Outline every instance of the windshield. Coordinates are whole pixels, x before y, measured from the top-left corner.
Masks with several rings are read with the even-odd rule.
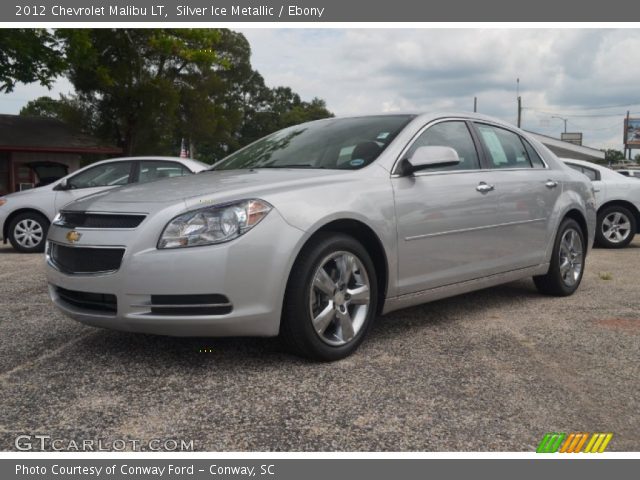
[[[268,136],[223,159],[212,167],[213,170],[222,170],[264,168],[300,168],[323,169],[359,169],[373,162],[397,135],[414,117],[410,115],[385,115],[353,118],[332,119],[302,124],[285,129]]]

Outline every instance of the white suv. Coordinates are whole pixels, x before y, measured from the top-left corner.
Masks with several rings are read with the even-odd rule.
[[[7,195],[0,198],[0,237],[5,242],[9,241],[14,248],[20,252],[43,252],[48,228],[58,210],[65,205],[84,196],[111,188],[132,183],[143,183],[163,178],[188,175],[207,169],[208,165],[195,160],[170,157],[129,157],[102,161],[92,164],[48,185]]]

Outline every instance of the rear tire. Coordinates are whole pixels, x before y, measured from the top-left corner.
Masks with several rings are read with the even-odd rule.
[[[294,265],[286,288],[280,332],[280,336],[285,345],[294,353],[314,360],[331,361],[342,359],[353,353],[363,340],[376,315],[378,298],[376,271],[368,253],[358,241],[347,235],[327,232],[317,235],[303,248]]]
[[[574,220],[570,218],[565,218],[560,225],[556,236],[549,270],[547,274],[533,277],[534,282],[538,290],[544,294],[556,296],[567,296],[573,294],[579,286],[584,272],[586,245],[580,225]]]
[[[8,233],[9,240],[14,249],[23,253],[30,253],[43,252],[45,247],[46,239],[50,223],[46,217],[38,213],[32,212],[28,212],[17,215],[10,223]]]
[[[597,219],[596,242],[597,245],[604,248],[625,248],[633,239],[637,230],[636,219],[633,213],[625,207],[614,205],[604,209],[598,213]]]

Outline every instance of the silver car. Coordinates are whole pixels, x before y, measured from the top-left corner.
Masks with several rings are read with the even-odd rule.
[[[163,178],[191,174],[207,169],[210,165],[191,159],[168,157],[127,157],[101,161],[89,165],[49,184],[36,188],[10,194],[0,198],[0,237],[5,243],[9,242],[20,253],[44,252],[45,242],[50,223],[58,211],[67,204],[84,196],[131,183],[143,183]]]
[[[520,130],[492,118],[470,114],[393,114],[317,121],[288,128],[260,140],[216,163],[211,170],[196,175],[125,187],[87,197],[65,207],[51,225],[47,249],[47,274],[52,302],[67,315],[88,325],[137,332],[184,336],[280,336],[293,351],[318,360],[335,360],[351,354],[360,344],[376,316],[413,305],[532,276],[540,292],[560,296],[573,294],[581,282],[588,248],[593,243],[595,216],[593,188],[585,176],[563,165],[549,150]]]

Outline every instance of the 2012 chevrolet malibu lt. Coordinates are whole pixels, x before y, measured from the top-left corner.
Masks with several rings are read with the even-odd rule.
[[[215,164],[209,171],[147,184],[131,185],[85,197],[64,207],[50,227],[46,252],[49,289],[53,303],[67,315],[88,325],[129,331],[182,336],[281,336],[293,351],[315,359],[334,360],[350,355],[362,341],[377,314],[531,276],[540,292],[561,296],[573,294],[581,282],[588,250],[593,243],[596,219],[593,190],[587,177],[567,167],[530,135],[492,118],[467,114],[392,115],[320,120],[292,127],[263,138]]]

